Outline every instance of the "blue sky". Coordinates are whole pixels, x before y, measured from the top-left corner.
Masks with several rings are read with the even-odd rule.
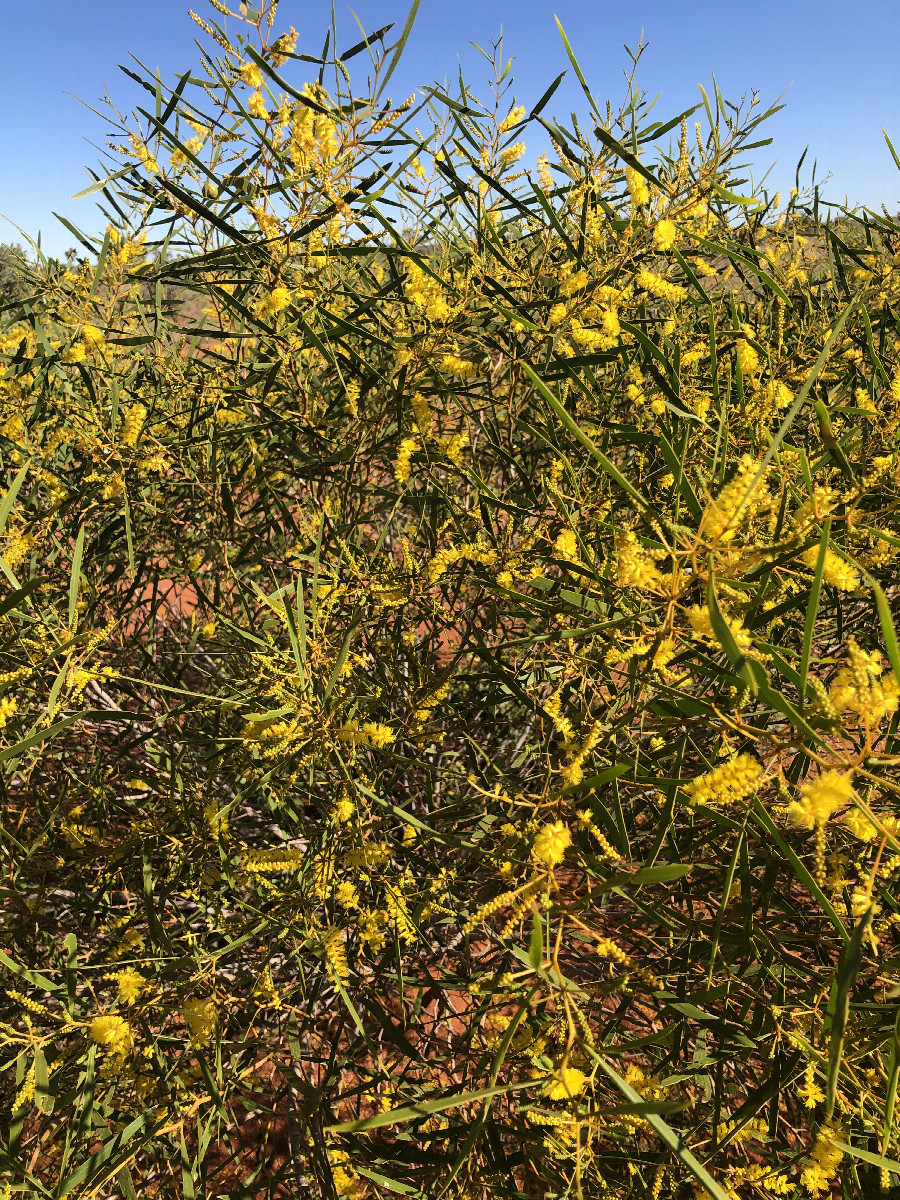
[[[651,96],[662,93],[656,112],[671,116],[699,100],[698,81],[708,85],[713,70],[726,97],[735,101],[754,88],[768,104],[787,88],[786,108],[769,122],[774,144],[757,152],[760,172],[774,162],[773,185],[788,188],[803,147],[810,146],[804,174],[816,158],[819,178],[831,172],[828,194],[836,200],[900,209],[900,176],[881,137],[882,124],[900,149],[900,6],[887,0],[763,0],[740,6],[725,0],[448,0],[423,0],[416,26],[390,90],[399,99],[420,84],[456,77],[458,58],[470,86],[486,82],[481,60],[469,41],[485,45],[503,29],[505,53],[513,57],[518,102],[532,104],[568,62],[552,16],[559,15],[595,95],[618,102],[623,96],[624,42],[635,47],[642,33],[648,45],[637,80]],[[73,97],[95,105],[106,89],[121,110],[140,102],[138,90],[117,68],[132,53],[170,80],[198,62],[194,36],[203,36],[186,14],[191,5],[204,16],[212,11],[204,0],[32,0],[6,4],[0,17],[4,46],[0,85],[0,213],[42,240],[49,253],[61,253],[73,240],[51,215],[54,209],[90,232],[101,226],[92,200],[69,200],[89,182],[83,164],[96,165],[106,123]],[[318,54],[330,16],[330,0],[282,0],[277,25],[300,30],[299,50]],[[352,7],[368,30],[405,17],[409,0],[358,0]],[[563,117],[586,106],[571,70],[550,108]],[[358,40],[357,27],[349,8],[335,0],[341,49]],[[15,229],[0,219],[0,241],[20,241]]]

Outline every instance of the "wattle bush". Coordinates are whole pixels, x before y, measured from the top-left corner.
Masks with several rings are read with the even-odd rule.
[[[499,47],[486,96],[427,88],[399,104],[385,91],[410,28],[317,56],[244,5],[234,28],[201,19],[209,50],[174,89],[146,76],[147,108],[117,123],[96,188],[108,226],[101,240],[81,235],[82,263],[38,261],[0,319],[0,456],[4,477],[0,615],[3,824],[1,1195],[247,1197],[868,1196],[900,1170],[894,1099],[900,1070],[897,725],[900,653],[892,621],[900,531],[900,225],[887,215],[826,209],[817,192],[745,196],[745,166],[767,114],[704,94],[697,110],[654,122],[636,86],[616,112],[588,91],[578,125],[548,119],[553,88],[529,110],[516,103]],[[369,84],[359,95],[349,79],[366,55]],[[532,166],[531,136],[553,148]]]

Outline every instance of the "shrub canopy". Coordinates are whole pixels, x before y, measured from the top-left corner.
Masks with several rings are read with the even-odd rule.
[[[900,652],[892,622],[900,507],[900,226],[887,215],[826,209],[815,192],[772,197],[747,185],[746,156],[766,142],[759,103],[729,106],[714,89],[695,110],[657,121],[633,81],[619,111],[596,101],[584,80],[584,112],[568,126],[547,117],[553,88],[529,110],[517,104],[498,44],[486,97],[429,87],[397,104],[385,90],[407,34],[384,29],[342,53],[313,54],[243,5],[241,18],[207,20],[199,65],[171,87],[143,72],[146,106],[115,125],[95,188],[108,224],[80,264],[39,261],[0,323],[2,763],[4,1127],[0,1174],[33,1195],[550,1197],[868,1195],[896,1158],[899,828],[895,771]],[[553,148],[527,168],[524,139],[535,133]],[[357,95],[350,72],[369,56],[369,84]]]

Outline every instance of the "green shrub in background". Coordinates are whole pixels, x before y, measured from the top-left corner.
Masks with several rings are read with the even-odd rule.
[[[898,1070],[897,717],[900,656],[893,624],[898,524],[900,227],[886,215],[826,211],[817,194],[746,195],[745,163],[767,114],[704,92],[698,109],[657,122],[632,81],[620,110],[596,101],[569,50],[586,101],[570,127],[517,103],[499,44],[486,94],[428,88],[399,103],[386,90],[410,26],[316,56],[263,10],[228,19],[194,17],[209,37],[198,66],[173,88],[145,75],[146,105],[115,123],[107,168],[94,187],[110,224],[79,264],[38,260],[39,287],[24,315],[0,327],[2,500],[3,927],[1,1188],[33,1196],[676,1197],[870,1196],[900,1173],[895,1101]],[[524,139],[542,128],[553,150],[528,168]],[[358,94],[349,72],[368,56],[369,84]]]
[[[7,307],[23,299],[28,291],[22,275],[27,263],[26,254],[19,245],[0,244],[0,307]]]

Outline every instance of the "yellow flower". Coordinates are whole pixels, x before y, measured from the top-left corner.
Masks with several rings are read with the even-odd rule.
[[[133,968],[127,968],[117,973],[116,978],[120,1000],[127,1004],[135,1003],[146,983],[145,977]]]
[[[403,438],[400,444],[394,470],[395,481],[401,485],[406,484],[410,478],[412,455],[418,447],[418,440],[414,437]]]
[[[843,1139],[843,1132],[840,1128],[823,1125],[816,1139],[808,1164],[802,1172],[801,1179],[806,1190],[814,1197],[831,1190],[830,1186],[844,1153],[834,1143]]]
[[[653,242],[656,249],[663,251],[670,249],[675,244],[677,232],[674,222],[668,219],[663,219],[656,224],[653,234]]]
[[[763,772],[761,764],[748,754],[740,754],[685,784],[683,789],[693,805],[704,805],[713,800],[723,803],[734,802],[754,794],[758,789]]]
[[[586,1082],[586,1075],[581,1070],[571,1067],[565,1067],[560,1070],[554,1079],[549,1082],[545,1089],[545,1094],[549,1100],[561,1100],[570,1099],[581,1094]]]
[[[687,294],[684,288],[646,270],[640,270],[636,276],[635,281],[641,289],[658,298],[673,301],[677,301],[685,298]]]
[[[263,120],[267,118],[268,113],[263,95],[261,91],[256,91],[251,94],[248,103],[248,110],[251,116]]]
[[[842,558],[830,548],[826,548],[823,567],[823,578],[825,582],[843,591],[856,591],[860,586],[860,578],[857,572]],[[813,570],[816,566],[819,552],[819,546],[813,545],[806,550],[802,556],[804,563]]]
[[[367,722],[362,725],[362,731],[371,745],[380,749],[385,747],[395,740],[395,733],[388,726],[375,722]]]
[[[756,349],[743,337],[736,342],[735,351],[737,362],[742,374],[745,378],[753,375],[759,370],[759,359]],[[749,330],[745,329],[745,334],[749,334]]]
[[[525,153],[526,147],[524,142],[518,142],[501,151],[499,158],[501,166],[505,167],[510,165],[519,159]]]
[[[629,531],[618,537],[616,544],[616,573],[617,581],[621,586],[647,590],[660,582],[662,577],[649,552],[642,546],[633,532]]]
[[[566,851],[572,841],[571,833],[561,820],[544,825],[538,833],[531,851],[532,858],[550,868],[554,867],[563,860]]]
[[[646,178],[633,168],[626,167],[625,172],[626,184],[634,206],[639,207],[647,203],[650,198],[650,191]]]
[[[863,812],[853,806],[843,815],[841,822],[856,839],[863,841],[872,841],[877,835],[878,831],[876,827]]]
[[[92,348],[102,348],[105,344],[106,339],[102,331],[93,324],[88,323],[82,326],[81,333],[82,340],[88,346]]]
[[[114,1014],[103,1014],[94,1018],[88,1030],[89,1036],[92,1041],[107,1048],[111,1055],[123,1057],[133,1049],[133,1037],[128,1023],[124,1018]]]
[[[0,728],[5,728],[11,717],[13,717],[18,710],[18,704],[15,698],[11,697],[3,697],[0,701]]]
[[[819,1103],[825,1100],[825,1095],[821,1090],[815,1080],[815,1062],[808,1064],[804,1074],[804,1084],[798,1090],[798,1094],[808,1108],[813,1108]]]
[[[353,816],[355,812],[355,805],[345,790],[336,803],[333,812],[334,819],[339,824],[346,824]]]
[[[824,772],[817,778],[800,786],[801,800],[792,802],[788,807],[788,811],[794,823],[811,830],[825,825],[836,809],[850,803],[853,795],[852,773],[842,774],[832,769]]]
[[[349,968],[347,960],[343,930],[337,927],[332,927],[326,932],[323,943],[328,967],[333,978],[345,983],[349,978]]]
[[[182,1011],[191,1036],[191,1046],[196,1047],[201,1047],[207,1044],[215,1027],[215,1010],[213,1004],[196,999],[191,999],[185,1003]]]
[[[427,319],[434,321],[445,321],[450,315],[450,309],[438,280],[424,271],[416,262],[410,261],[407,265],[407,279],[404,290],[406,298],[416,308],[422,311]]]
[[[687,610],[688,619],[694,632],[699,636],[718,646],[720,644],[713,628],[710,611],[707,606],[696,605]],[[752,649],[752,635],[739,618],[723,614],[723,618],[739,649],[745,653]]]
[[[339,883],[335,889],[335,897],[342,906],[347,909],[359,909],[360,905],[357,891],[352,882],[346,880]]]
[[[262,73],[258,65],[252,61],[244,64],[240,70],[240,76],[244,83],[250,87],[256,89],[260,89],[262,82]]]
[[[498,132],[502,134],[507,132],[523,120],[526,114],[526,110],[523,105],[512,108],[505,119],[501,122],[498,128]]]
[[[552,191],[554,185],[554,181],[551,172],[548,159],[546,155],[540,155],[537,161],[537,165],[539,176],[540,187],[546,192]]]
[[[583,269],[563,281],[560,287],[560,293],[565,296],[570,296],[582,289],[587,285],[589,278],[587,274]]]
[[[290,290],[280,284],[270,290],[268,294],[256,302],[254,309],[257,314],[262,317],[268,317],[273,316],[287,308],[291,304],[292,298]]]
[[[575,560],[578,556],[578,546],[576,534],[572,530],[564,529],[557,537],[554,546],[557,556],[560,558],[568,560]]]
[[[147,416],[147,410],[144,405],[139,403],[130,406],[125,412],[122,423],[120,439],[122,445],[129,447],[135,446]]]
[[[703,533],[709,541],[731,541],[769,499],[768,491],[764,488],[762,476],[757,480],[758,464],[748,455],[743,455],[734,478],[722,490],[717,498],[709,502],[704,513],[702,524]]]

